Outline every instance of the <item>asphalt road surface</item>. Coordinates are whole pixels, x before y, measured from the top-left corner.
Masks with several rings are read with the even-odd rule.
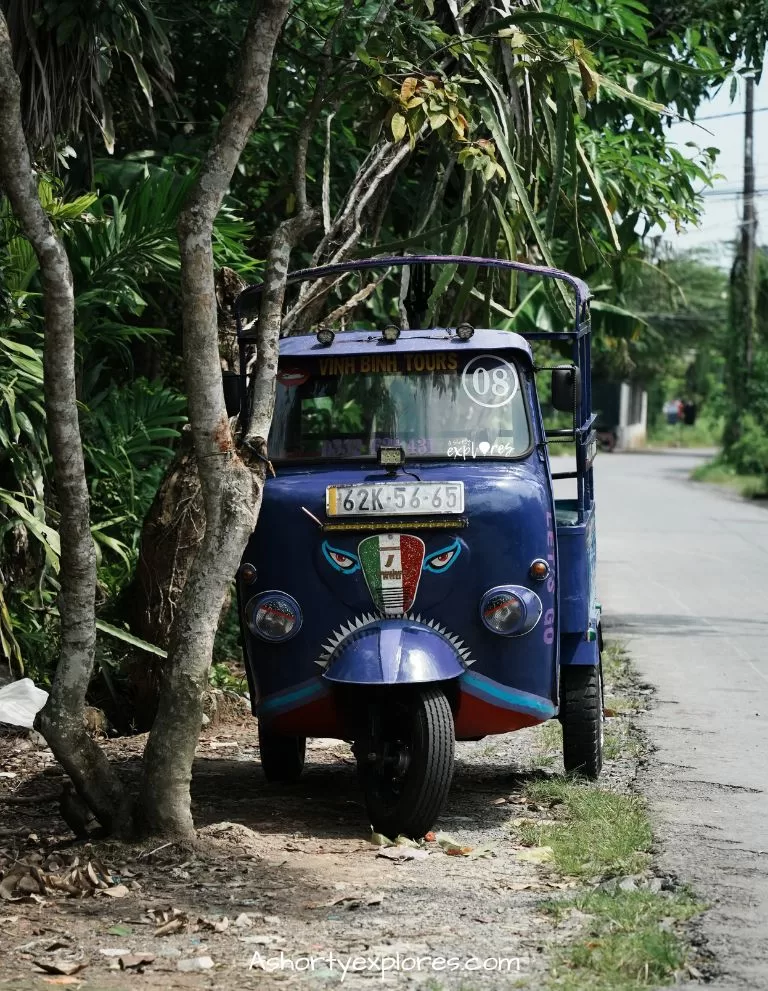
[[[626,639],[641,675],[657,688],[656,703],[644,723],[656,750],[641,783],[652,805],[663,847],[662,864],[713,905],[702,921],[704,934],[722,972],[711,988],[768,989],[768,508],[687,479],[702,455],[678,451],[669,453],[599,455],[595,468],[598,523],[599,594],[610,633]]]

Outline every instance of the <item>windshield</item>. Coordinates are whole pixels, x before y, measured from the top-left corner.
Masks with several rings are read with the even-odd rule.
[[[402,446],[409,456],[463,459],[514,458],[524,455],[531,447],[530,428],[518,369],[514,361],[491,354],[435,352],[332,356],[307,359],[282,359],[278,370],[276,404],[269,445],[270,459],[288,461],[317,458],[352,459],[375,456],[380,446]]]

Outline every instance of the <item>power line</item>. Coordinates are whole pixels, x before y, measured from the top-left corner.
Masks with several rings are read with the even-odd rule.
[[[698,117],[692,122],[697,123],[701,121],[727,118],[734,117],[741,117],[745,115],[745,110],[740,110],[738,111],[727,112],[711,115]],[[754,113],[756,113],[768,111],[768,105],[767,107],[755,108]]]

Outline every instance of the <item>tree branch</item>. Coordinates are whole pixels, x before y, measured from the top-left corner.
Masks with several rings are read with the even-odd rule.
[[[147,829],[167,836],[190,835],[194,828],[190,808],[191,768],[202,719],[202,696],[207,683],[214,638],[222,605],[260,506],[264,474],[262,465],[252,471],[236,453],[224,402],[219,352],[212,241],[213,224],[246,143],[266,103],[275,45],[287,16],[290,0],[264,0],[254,7],[246,32],[234,95],[179,218],[178,230],[180,251],[185,374],[192,431],[205,509],[205,533],[183,590],[170,637],[169,657],[162,677],[157,715],[147,744],[141,798]]]
[[[333,67],[332,49],[338,30],[347,14],[354,4],[354,0],[345,0],[330,29],[323,45],[321,66],[312,98],[299,130],[294,168],[294,189],[296,200],[296,211],[299,216],[308,210],[306,170],[309,146],[313,129],[321,111],[329,78]]]

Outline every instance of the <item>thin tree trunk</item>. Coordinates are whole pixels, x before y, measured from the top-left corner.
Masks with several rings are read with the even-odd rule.
[[[171,635],[168,660],[162,673],[158,711],[146,748],[141,799],[142,811],[148,830],[166,835],[184,836],[194,832],[190,806],[191,768],[202,719],[202,694],[206,688],[216,628],[224,598],[257,515],[264,477],[264,465],[260,461],[253,470],[237,454],[225,409],[219,356],[212,244],[213,223],[246,142],[265,105],[274,48],[288,12],[290,0],[263,0],[252,13],[242,48],[243,53],[234,96],[178,222],[181,261],[185,372],[192,431],[206,515],[205,533],[182,594]]]
[[[61,565],[58,605],[61,621],[61,651],[49,699],[39,717],[39,726],[53,752],[72,779],[77,790],[109,832],[123,829],[127,824],[124,793],[101,749],[86,733],[82,719],[86,693],[94,664],[96,561],[89,516],[89,500],[76,402],[73,285],[68,259],[39,200],[36,181],[21,124],[19,80],[13,68],[12,51],[6,20],[0,13],[0,180],[23,232],[37,254],[43,288],[45,325],[44,358],[44,386],[48,433],[60,519]]]

